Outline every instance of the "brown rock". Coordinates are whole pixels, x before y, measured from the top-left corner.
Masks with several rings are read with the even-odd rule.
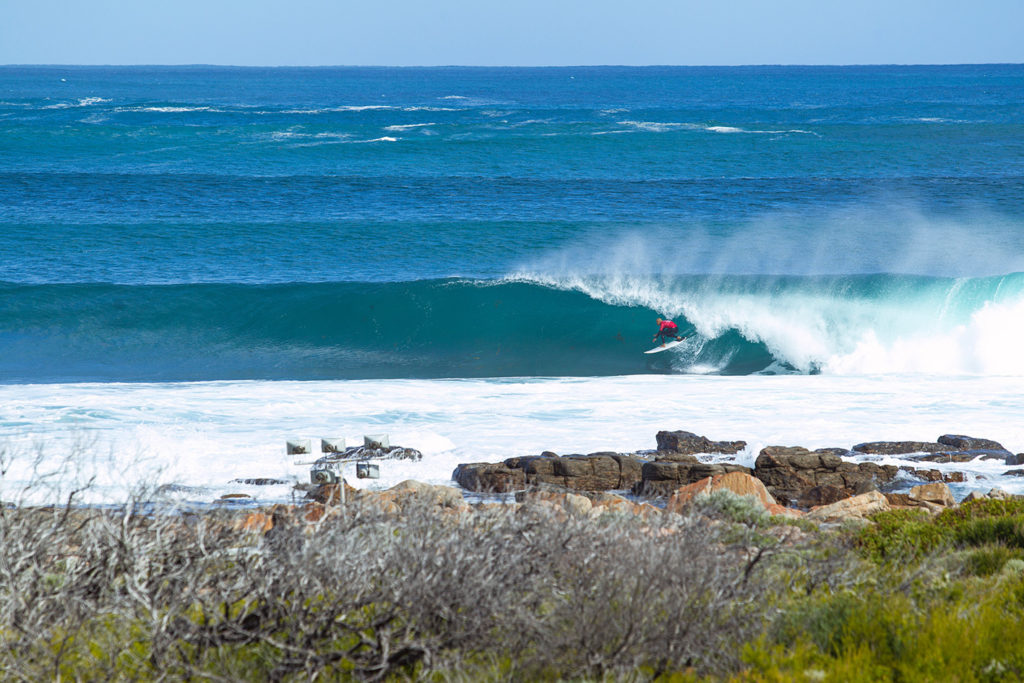
[[[960,435],[943,435],[938,438],[938,443],[951,447],[959,451],[985,450],[990,451],[1007,451],[999,442],[991,440]]]
[[[630,489],[642,480],[642,468],[644,461],[634,455],[620,454],[616,454],[611,456],[619,465],[619,483],[615,488],[621,490],[626,490]]]
[[[934,469],[927,470],[921,469],[912,469],[913,474],[919,478],[927,482],[940,482],[944,479],[941,471]]]
[[[248,532],[263,533],[269,530],[273,526],[272,515],[262,512],[254,512],[248,514],[233,525],[234,529],[239,531]]]
[[[797,509],[784,506],[777,503],[774,503],[767,506],[768,514],[795,518],[802,518],[806,513]]]
[[[710,495],[712,488],[712,477],[707,477],[682,487],[678,489],[670,496],[665,508],[667,512],[671,512],[680,513],[697,498]]]
[[[916,501],[929,503],[946,507],[952,507],[955,503],[954,499],[950,490],[946,484],[941,482],[936,482],[913,487],[909,493],[910,498]]]
[[[733,471],[713,478],[712,485],[712,491],[727,490],[742,496],[754,496],[764,507],[777,503],[761,481],[747,472]]]
[[[619,488],[620,476],[620,467],[618,462],[612,457],[605,455],[595,455],[593,456],[569,456],[557,459],[555,463],[555,475],[565,476],[567,488],[581,490],[611,490]]]
[[[524,488],[526,483],[526,477],[523,469],[514,469],[503,463],[469,463],[458,465],[452,476],[453,480],[468,491],[481,492],[506,492]]]
[[[849,497],[848,493],[844,489],[830,485],[822,485],[813,487],[802,493],[797,503],[798,507],[808,508],[827,505]]]
[[[894,466],[867,462],[861,463],[847,462],[835,454],[835,449],[824,449],[813,452],[801,447],[770,446],[761,450],[755,463],[754,473],[764,484],[777,501],[785,505],[797,503],[803,498],[807,504],[819,500],[826,503],[826,497],[838,499],[867,492],[893,480],[899,470]]]
[[[346,481],[339,484],[325,484],[319,485],[309,492],[306,497],[324,505],[337,505],[341,503],[342,499],[342,486],[344,486],[344,492],[345,500],[349,501],[360,494],[360,491],[348,485]]]
[[[383,498],[389,498],[395,501],[401,507],[405,507],[409,502],[414,500],[426,504],[443,508],[458,509],[464,509],[468,507],[460,491],[450,486],[429,484],[412,480],[406,480],[381,493]]]
[[[898,507],[916,507],[918,502],[907,493],[884,493],[884,495],[891,506]]]
[[[534,490],[526,493],[523,501],[525,505],[541,505],[565,511],[573,515],[581,516],[589,514],[593,507],[591,502],[587,497],[572,493],[555,492],[548,490]]]
[[[548,452],[540,456],[537,456],[521,459],[523,471],[528,475],[556,476],[556,464],[561,458]]]
[[[723,441],[711,441],[706,437],[697,435],[693,433],[684,431],[659,431],[656,436],[657,446],[657,451],[668,451],[676,453],[689,454],[705,453],[710,454],[734,454],[746,448],[746,442],[742,441],[727,442]]]
[[[749,468],[731,463],[671,462],[659,461],[644,463],[642,467],[642,480],[633,489],[638,495],[657,496],[669,496],[679,488],[707,477],[726,474],[730,472],[744,472],[750,474]]]
[[[931,453],[948,451],[949,447],[943,444],[935,442],[923,442],[907,441],[891,442],[884,441],[880,442],[868,442],[855,445],[852,450],[860,453],[890,455],[899,455],[917,453]]]
[[[726,490],[742,496],[753,496],[764,508],[777,503],[759,480],[749,474],[736,471],[704,478],[680,488],[671,495],[666,505],[666,511],[679,513],[694,500],[700,497],[709,495],[717,491]]]
[[[680,453],[669,451],[658,451],[654,454],[658,462],[673,462],[698,463],[701,461],[695,456],[690,454]]]
[[[805,518],[821,522],[839,522],[849,519],[859,518],[863,519],[872,514],[890,509],[890,505],[883,494],[877,491],[872,491],[855,496],[828,505],[812,508],[807,514]]]
[[[916,462],[925,462],[948,463],[952,462],[961,463],[970,462],[979,456],[979,452],[971,451],[941,451],[923,455],[917,455],[906,458]],[[1005,459],[1002,455],[998,459]]]

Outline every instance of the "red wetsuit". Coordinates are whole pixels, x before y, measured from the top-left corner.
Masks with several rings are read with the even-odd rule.
[[[658,332],[655,337],[655,341],[660,341],[664,343],[666,337],[676,338],[678,335],[678,326],[673,322],[669,320],[664,320],[660,323]]]

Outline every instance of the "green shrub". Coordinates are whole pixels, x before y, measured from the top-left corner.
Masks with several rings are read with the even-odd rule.
[[[743,653],[749,668],[742,679],[756,681],[810,680],[975,681],[1018,681],[1024,679],[1024,654],[1010,635],[1024,628],[1024,577],[1018,572],[1003,572],[998,579],[960,579],[947,590],[907,591],[908,578],[917,574],[910,565],[905,573],[886,564],[874,581],[865,581],[857,590],[818,596],[798,602],[778,620],[765,639],[748,644]],[[988,548],[989,558],[980,562],[1016,567],[1020,560],[1005,557],[998,549]]]
[[[855,538],[855,543],[864,556],[877,562],[890,561],[902,561],[912,558],[919,558],[952,542],[953,536],[949,529],[938,525],[931,519],[925,510],[894,510],[876,514],[872,518],[874,525],[861,529]]]
[[[939,514],[936,519],[937,523],[953,526],[964,520],[995,517],[999,518],[1024,516],[1024,499],[1013,498],[1009,499],[991,499],[985,498],[965,502],[956,507],[946,509]]]
[[[994,544],[1002,545],[1012,548],[1024,548],[1024,517],[1015,516],[1002,518],[990,517],[963,520],[951,528],[956,545],[962,547],[976,547]]]
[[[725,489],[712,492],[709,496],[697,500],[698,510],[706,515],[753,527],[769,526],[771,516],[760,502],[754,496],[742,496]]]
[[[987,577],[1001,572],[1009,560],[1023,558],[1020,549],[1013,549],[1000,545],[994,545],[980,548],[972,551],[965,556],[965,568],[969,574],[976,576]]]

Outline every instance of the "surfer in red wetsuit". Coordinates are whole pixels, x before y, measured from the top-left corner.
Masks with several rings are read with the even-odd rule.
[[[666,337],[672,337],[677,341],[681,341],[683,337],[678,336],[678,327],[674,321],[657,318],[656,322],[659,326],[659,330],[652,341],[657,342],[661,339],[661,345],[664,346]]]

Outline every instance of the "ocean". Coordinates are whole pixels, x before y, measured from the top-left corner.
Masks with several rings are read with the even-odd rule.
[[[389,434],[392,443],[422,450],[422,462],[385,464],[381,480],[352,480],[358,486],[387,486],[406,478],[450,485],[454,465],[549,451],[563,453],[654,448],[655,431],[680,429],[750,444],[738,459],[750,466],[763,445],[843,446],[875,440],[930,440],[949,432],[996,439],[1015,453],[1024,451],[1024,352],[1024,65],[963,66],[442,68],[0,67],[0,499],[53,500],[89,479],[84,501],[116,500],[142,484],[169,484],[190,502],[212,502],[227,493],[247,493],[260,503],[291,499],[291,485],[254,486],[233,481],[254,476],[305,482],[309,467],[284,453],[286,439]],[[954,493],[997,486],[1024,494],[1024,481],[1000,462],[957,464],[969,477]],[[646,356],[660,315],[694,336],[672,351]]]

